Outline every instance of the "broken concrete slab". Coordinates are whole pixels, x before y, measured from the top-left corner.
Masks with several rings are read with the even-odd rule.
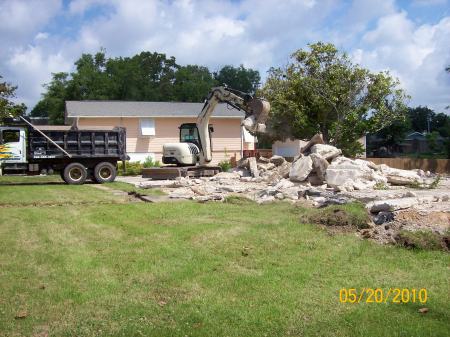
[[[229,179],[234,180],[239,179],[242,177],[236,172],[221,172],[212,177],[211,178],[210,180],[218,180]]]
[[[289,177],[291,181],[297,182],[301,182],[307,179],[308,176],[311,172],[313,168],[312,163],[312,159],[308,156],[305,156],[298,158],[292,165],[289,173]]]
[[[169,197],[169,198],[178,199],[176,198],[188,199],[192,199],[195,195],[194,191],[190,188],[186,187],[180,187],[170,192]]]
[[[315,153],[320,155],[327,160],[331,160],[341,155],[342,151],[339,149],[331,145],[325,144],[316,144],[311,147],[311,153]]]
[[[249,158],[248,159],[250,172],[252,177],[256,177],[255,178],[259,177],[259,172],[257,166],[257,162],[255,157],[251,157]]]
[[[324,142],[322,134],[318,133],[320,134],[315,134],[303,148],[301,148],[300,152],[303,153],[308,153],[312,146],[316,145],[317,144],[324,144]]]
[[[309,156],[312,160],[313,166],[313,170],[321,181],[322,183],[325,179],[325,175],[327,167],[328,169],[329,164],[327,160],[319,154],[317,153],[313,153]]]
[[[346,191],[370,189],[374,187],[378,183],[386,183],[387,179],[383,176],[370,168],[366,161],[362,160],[354,160],[344,157],[338,157],[333,160],[326,170],[326,181],[329,186],[334,188],[338,191]]]
[[[403,170],[389,167],[383,163],[380,167],[381,172],[387,177],[387,181],[392,184],[397,185],[407,185],[417,183],[421,183],[423,180],[421,176],[415,171],[411,170]]]
[[[390,199],[373,201],[367,204],[366,207],[371,213],[375,213],[383,211],[386,212],[399,210],[409,208],[419,204],[419,199],[412,197],[406,197],[408,198],[396,199]]]

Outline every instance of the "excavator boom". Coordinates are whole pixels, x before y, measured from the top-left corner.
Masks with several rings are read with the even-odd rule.
[[[257,132],[265,132],[265,125],[270,109],[270,105],[268,101],[260,98],[256,98],[249,94],[223,86],[212,88],[206,100],[202,110],[198,116],[196,122],[202,146],[200,160],[200,164],[209,163],[212,159],[212,155],[210,145],[209,120],[218,103],[226,103],[235,108],[245,112],[245,118],[242,124],[249,132],[253,134]]]

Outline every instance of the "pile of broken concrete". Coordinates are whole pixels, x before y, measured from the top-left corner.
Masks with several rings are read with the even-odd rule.
[[[144,188],[155,187],[166,188],[170,198],[192,199],[201,201],[216,200],[224,200],[229,194],[238,194],[260,203],[286,199],[295,202],[299,200],[308,200],[315,206],[324,206],[330,204],[341,204],[355,199],[351,195],[344,193],[361,190],[383,189],[392,186],[422,184],[431,175],[419,170],[403,170],[391,168],[385,165],[376,165],[372,162],[361,159],[352,159],[342,156],[342,151],[331,145],[325,144],[320,134],[316,135],[303,147],[300,155],[291,162],[280,156],[241,159],[230,172],[222,172],[213,177],[205,177],[196,179],[180,178],[174,181],[149,181],[139,185]]]

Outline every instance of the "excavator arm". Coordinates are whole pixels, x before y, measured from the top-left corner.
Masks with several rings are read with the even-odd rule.
[[[249,132],[253,134],[257,132],[265,132],[265,122],[267,119],[270,108],[270,104],[266,100],[254,97],[248,94],[224,86],[216,87],[211,90],[199,115],[198,115],[196,123],[202,148],[200,150],[200,165],[208,163],[212,160],[212,154],[209,127],[209,120],[218,103],[226,103],[235,108],[245,112],[245,117],[242,124]]]

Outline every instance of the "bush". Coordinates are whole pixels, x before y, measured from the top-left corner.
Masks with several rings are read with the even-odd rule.
[[[222,171],[227,172],[230,168],[231,170],[232,166],[230,160],[224,160],[220,162],[219,162],[218,166],[221,167]]]
[[[131,162],[127,161],[125,163],[126,172],[124,174],[123,169],[123,162],[119,162],[118,165],[118,174],[127,176],[140,175],[142,174],[142,165],[139,161],[135,162]]]
[[[161,166],[159,161],[153,161],[153,158],[149,156],[147,157],[146,157],[142,165],[143,168],[159,167]]]

